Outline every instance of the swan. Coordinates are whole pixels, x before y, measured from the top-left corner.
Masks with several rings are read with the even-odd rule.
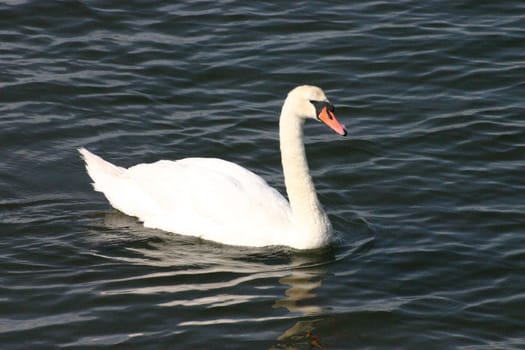
[[[229,161],[213,158],[187,158],[174,161],[162,160],[153,163],[136,165],[126,169],[112,164],[82,147],[78,149],[85,162],[86,169],[93,182],[94,189],[103,193],[112,206],[125,214],[136,217],[147,227],[185,235],[194,236],[228,245],[257,247],[270,246],[286,246],[297,249],[315,249],[329,244],[332,234],[331,224],[318,199],[307,163],[303,140],[303,127],[305,119],[315,119],[324,123],[339,135],[346,136],[347,132],[344,126],[336,119],[333,106],[319,87],[304,85],[295,88],[288,93],[281,110],[279,129],[281,157],[288,201],[276,190],[269,186],[265,180],[249,170]]]

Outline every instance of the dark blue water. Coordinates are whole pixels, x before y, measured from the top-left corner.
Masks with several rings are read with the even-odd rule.
[[[0,344],[3,349],[327,349],[525,349],[525,6],[523,2],[444,1],[300,2],[185,1],[173,2],[47,1],[13,0],[0,3]],[[308,160],[321,199],[337,232],[337,242],[324,250],[300,252],[282,248],[235,248],[144,228],[134,219],[112,210],[100,193],[94,192],[75,148],[85,146],[120,166],[194,156],[222,157],[253,170],[283,192],[277,129],[280,106],[290,88],[305,83],[322,86],[336,107],[336,114],[350,132],[344,140],[314,122],[306,126]]]

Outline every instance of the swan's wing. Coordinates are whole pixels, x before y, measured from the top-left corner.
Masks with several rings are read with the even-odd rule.
[[[266,237],[257,238],[245,236],[252,246],[254,240],[264,241],[274,234],[283,234],[283,230],[287,228],[290,222],[290,206],[282,195],[268,185],[262,178],[250,171],[233,163],[218,159],[208,158],[188,158],[177,161],[160,161],[150,164],[142,164],[129,168],[122,177],[132,193],[123,197],[125,201],[114,206],[124,212],[137,217],[148,226],[185,234],[197,235],[203,238],[231,244],[243,244],[243,238],[238,235],[251,235],[258,234]]]

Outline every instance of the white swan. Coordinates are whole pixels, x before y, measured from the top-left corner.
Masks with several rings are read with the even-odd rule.
[[[336,119],[333,106],[327,99],[323,91],[319,87],[305,85],[297,87],[289,92],[282,108],[280,119],[280,145],[283,169],[289,202],[277,191],[269,186],[261,177],[238,165],[224,160],[212,158],[190,158],[174,161],[161,160],[150,164],[139,164],[127,169],[113,165],[83,148],[78,149],[86,163],[87,172],[92,179],[95,190],[103,193],[113,207],[144,222],[144,226],[176,233],[195,236],[225,244],[256,247],[276,245],[287,246],[299,249],[311,249],[321,247],[329,243],[331,236],[331,224],[318,199],[308,168],[303,141],[303,123],[306,118],[318,119],[342,136],[346,136],[346,130]]]

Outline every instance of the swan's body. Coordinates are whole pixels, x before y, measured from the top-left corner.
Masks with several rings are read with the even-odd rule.
[[[305,118],[318,118],[341,135],[346,135],[346,130],[335,118],[332,106],[320,88],[309,86],[300,86],[290,92],[283,106],[280,119],[280,137],[282,161],[289,202],[259,176],[240,166],[224,160],[212,158],[188,158],[176,161],[163,160],[149,164],[139,164],[127,169],[115,166],[83,148],[79,150],[85,160],[87,170],[94,183],[94,188],[105,195],[113,207],[144,222],[145,226],[182,234],[195,236],[225,244],[257,247],[275,245],[289,246],[300,249],[320,248],[330,242],[331,226],[327,216],[318,200],[312,180],[309,174],[303,143],[303,124]]]

